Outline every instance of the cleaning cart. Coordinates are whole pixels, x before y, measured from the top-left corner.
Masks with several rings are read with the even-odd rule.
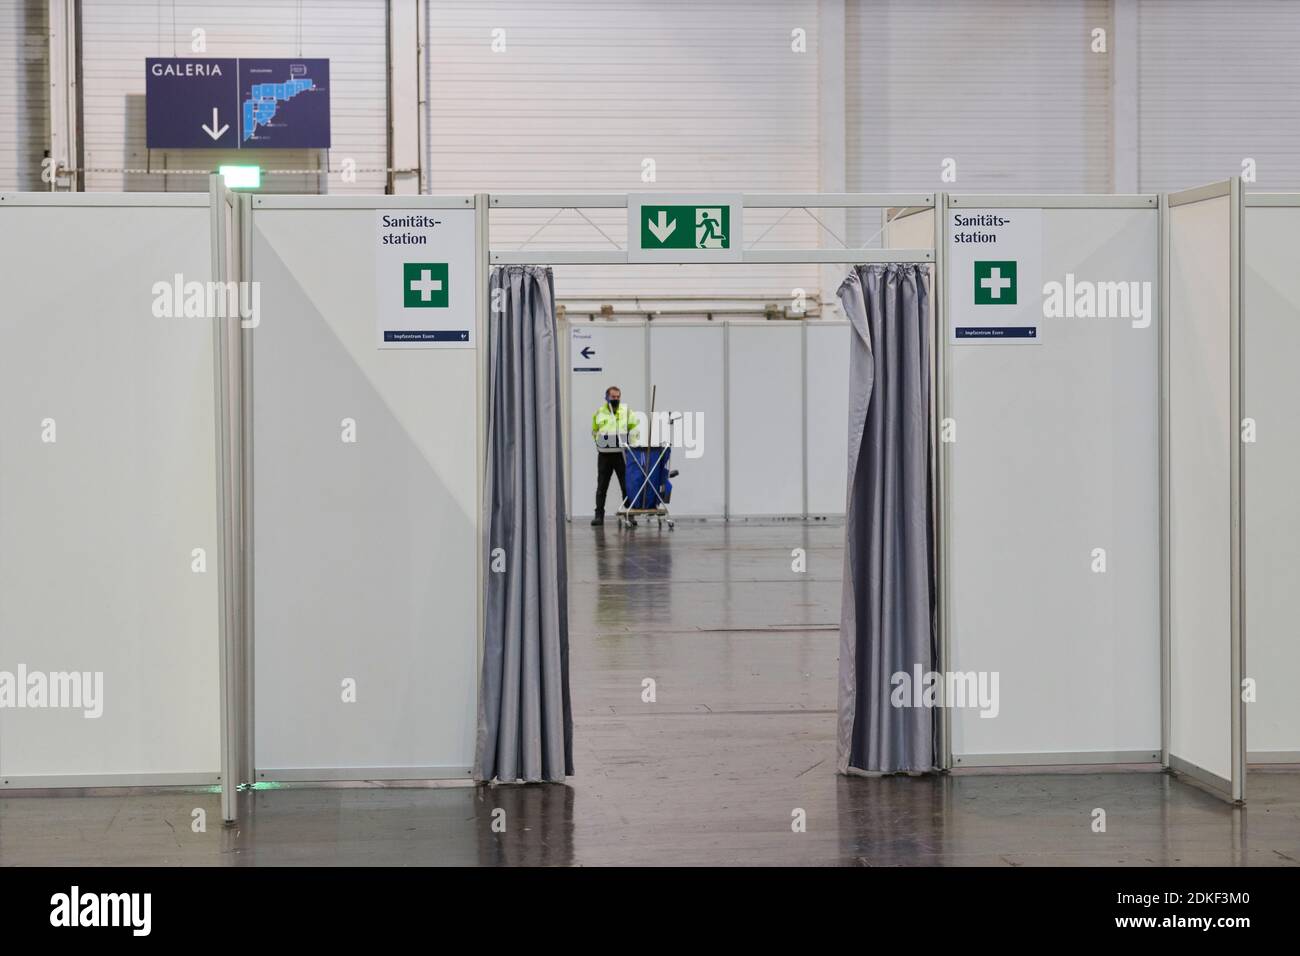
[[[648,444],[641,446],[625,446],[623,450],[625,470],[624,476],[626,496],[617,515],[621,527],[636,527],[640,517],[654,518],[660,527],[666,522],[671,532],[675,524],[669,515],[669,504],[672,492],[671,480],[679,473],[671,469],[671,447],[667,444],[658,445]],[[655,400],[657,388],[652,387],[649,422],[653,422]]]
[[[627,496],[618,512],[619,526],[636,527],[639,518],[655,518],[661,526],[666,522],[671,531],[674,526],[668,508],[672,491],[671,478],[677,474],[670,469],[671,446],[636,446],[623,448]]]

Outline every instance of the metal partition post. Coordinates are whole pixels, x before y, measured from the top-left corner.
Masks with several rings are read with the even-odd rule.
[[[1242,453],[1241,430],[1245,377],[1244,366],[1242,297],[1243,291],[1244,204],[1242,182],[1239,176],[1230,180],[1230,321],[1229,325],[1230,393],[1231,580],[1231,619],[1232,625],[1230,679],[1232,766],[1232,799],[1240,803],[1244,798],[1246,754],[1246,716],[1242,698],[1242,681],[1245,671],[1245,641],[1246,621],[1243,534],[1244,489],[1242,479]]]
[[[240,434],[242,477],[241,500],[243,512],[240,516],[243,560],[243,676],[243,757],[240,768],[239,781],[241,785],[251,785],[255,779],[255,701],[254,610],[255,591],[254,554],[253,365],[254,335],[258,318],[254,317],[250,324],[241,323],[240,334],[241,415],[240,420]],[[240,278],[251,285],[254,280],[252,265],[252,196],[240,193]]]
[[[567,316],[557,318],[557,330],[561,352],[560,402],[561,408],[561,434],[563,465],[563,473],[565,481],[562,505],[566,522],[572,522],[572,494],[573,490],[571,430],[572,400],[572,387],[568,349],[570,345],[572,333],[572,325]]]
[[[246,454],[244,443],[243,334],[244,317],[239,290],[248,288],[244,268],[246,261],[246,195],[226,190],[226,205],[229,218],[226,228],[230,243],[225,281],[234,283],[235,296],[224,322],[228,373],[226,386],[230,397],[227,429],[232,450],[230,463],[231,503],[229,534],[235,559],[231,572],[233,646],[231,656],[233,664],[230,731],[232,738],[230,787],[235,791],[252,779],[249,746],[251,725],[247,719],[251,685],[248,677],[251,651],[247,626],[248,580],[245,571],[248,555],[248,543],[244,535]]]
[[[723,483],[724,492],[723,515],[724,521],[730,519],[731,509],[731,478],[730,459],[731,437],[730,378],[730,322],[723,322],[723,410],[724,443],[723,448]]]
[[[800,388],[801,410],[801,456],[802,516],[805,521],[809,516],[808,476],[809,470],[809,443],[808,438],[809,426],[808,365],[807,318],[800,321]]]
[[[949,372],[947,327],[948,323],[947,226],[948,193],[941,193],[936,198],[934,210],[935,288],[934,327],[932,331],[936,360],[935,389],[935,407],[932,424],[935,453],[936,487],[935,499],[938,655],[939,673],[946,674],[952,666],[950,634],[948,547],[948,520],[950,503],[948,484],[948,443],[945,439],[949,389],[948,380]],[[939,733],[939,769],[948,770],[952,767],[952,715],[950,706],[942,707]]]
[[[653,410],[654,383],[652,376],[651,349],[651,322],[648,318],[643,325],[643,370],[646,392],[644,397],[643,408],[647,410],[647,426],[646,433],[643,437],[648,447],[653,441],[653,423],[651,414]]]
[[[478,193],[473,197],[476,219],[476,273],[479,295],[476,319],[476,365],[478,377],[475,396],[478,446],[476,453],[476,519],[481,525],[477,538],[476,571],[478,606],[476,633],[477,655],[475,676],[481,681],[485,638],[486,588],[485,561],[490,551],[487,540],[490,529],[484,518],[484,487],[487,477],[488,432],[490,419],[489,310],[494,307],[489,292],[490,267],[489,263],[490,209],[488,193]]]
[[[223,821],[231,825],[236,819],[235,777],[239,763],[239,698],[237,653],[239,624],[235,595],[239,573],[239,546],[235,523],[237,514],[236,489],[233,477],[238,450],[233,441],[232,403],[238,408],[238,397],[229,385],[232,365],[226,315],[212,315],[214,358],[214,404],[216,420],[217,559],[219,662],[221,808]],[[218,175],[209,176],[212,275],[214,282],[226,283],[231,265],[227,243],[227,233],[232,227],[233,212],[228,191]]]
[[[1168,193],[1159,196],[1159,278],[1158,377],[1159,509],[1160,611],[1161,673],[1161,766],[1167,770],[1170,765],[1171,691],[1171,605],[1170,544],[1169,377],[1170,324],[1169,305],[1170,281],[1169,207]]]

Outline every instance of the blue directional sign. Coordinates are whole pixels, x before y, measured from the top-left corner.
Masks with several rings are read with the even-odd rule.
[[[146,145],[150,148],[210,148],[233,149],[266,148],[330,148],[329,59],[291,59],[197,58],[147,58],[146,63]]]
[[[233,58],[148,58],[146,62],[146,140],[148,148],[238,148],[238,61]]]

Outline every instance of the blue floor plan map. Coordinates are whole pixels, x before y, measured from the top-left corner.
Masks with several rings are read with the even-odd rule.
[[[240,105],[240,148],[329,148],[329,61],[325,59],[261,59],[241,58],[238,62]]]
[[[251,97],[243,103],[243,137],[245,141],[251,138],[259,126],[268,126],[276,114],[279,104],[292,98],[302,92],[314,88],[314,81],[308,77],[304,79],[291,79],[283,83],[259,83],[251,85]]]

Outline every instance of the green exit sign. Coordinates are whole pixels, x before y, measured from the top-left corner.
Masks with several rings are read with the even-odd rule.
[[[629,198],[629,261],[662,261],[675,262],[740,261],[743,256],[741,229],[741,201],[739,196],[672,196],[643,195]]]
[[[641,216],[642,231],[641,244],[643,248],[704,249],[729,249],[731,244],[730,206],[643,205]]]

